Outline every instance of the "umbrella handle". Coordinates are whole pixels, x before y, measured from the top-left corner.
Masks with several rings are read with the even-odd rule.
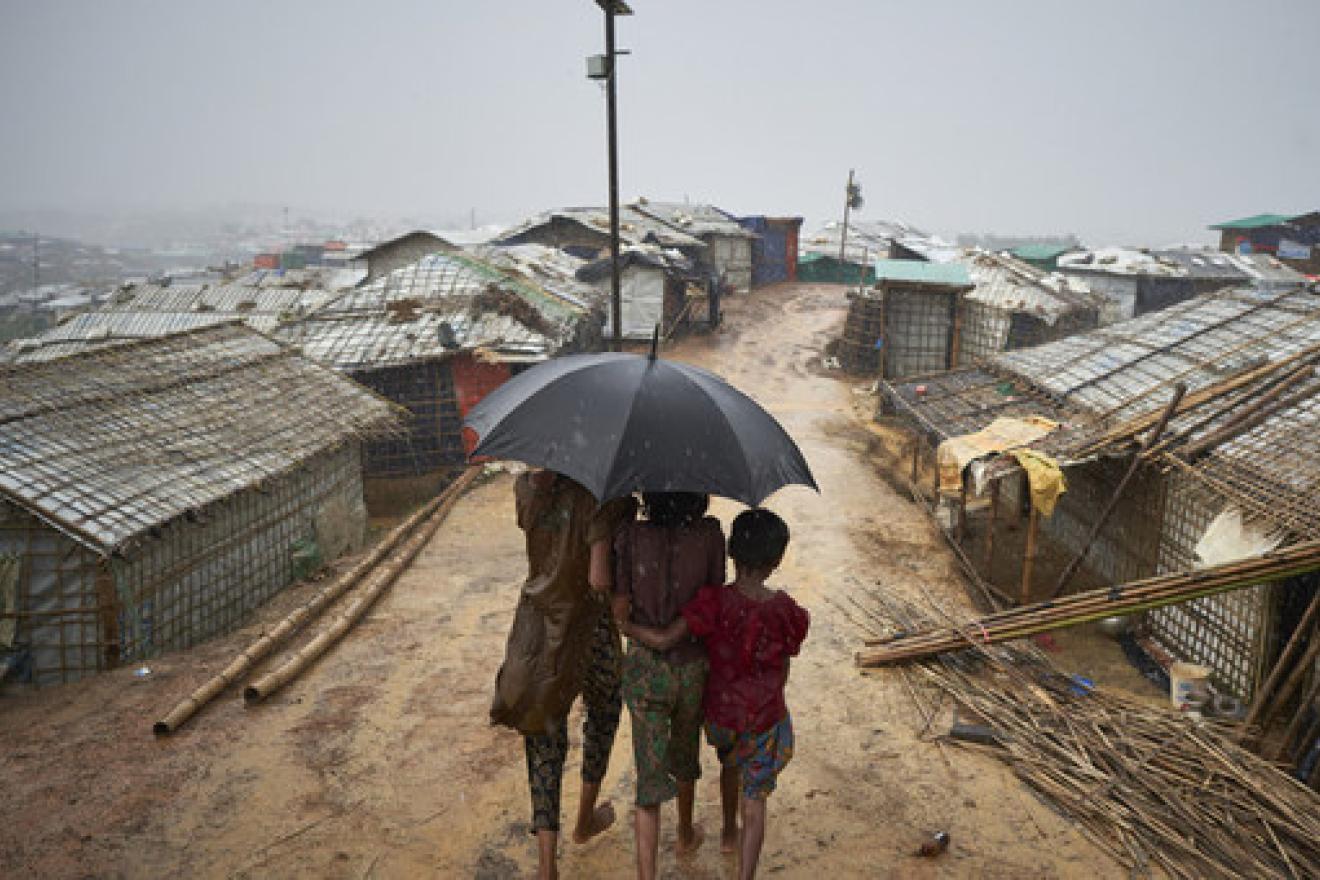
[[[654,326],[649,356],[649,360],[653,361],[657,359],[658,344],[659,338],[660,324],[656,323]]]

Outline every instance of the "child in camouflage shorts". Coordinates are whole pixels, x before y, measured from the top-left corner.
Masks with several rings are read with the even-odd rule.
[[[729,555],[735,563],[735,580],[727,586],[707,586],[682,608],[682,617],[664,630],[628,624],[623,629],[626,635],[656,649],[664,649],[690,634],[703,639],[710,666],[703,701],[706,735],[719,754],[721,765],[721,792],[724,815],[722,847],[739,850],[739,877],[754,877],[765,833],[766,800],[775,787],[777,776],[792,757],[794,745],[792,722],[783,696],[791,657],[797,654],[809,628],[809,614],[782,590],[770,590],[764,582],[780,564],[790,536],[785,521],[769,510],[755,509],[742,512],[734,521],[729,542]],[[740,809],[743,826],[739,835],[735,816]]]

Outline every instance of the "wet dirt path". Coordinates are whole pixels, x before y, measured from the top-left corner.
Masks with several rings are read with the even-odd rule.
[[[511,877],[528,875],[534,865],[520,737],[486,723],[489,695],[524,567],[508,475],[500,473],[472,489],[417,561],[353,632],[309,673],[263,705],[248,709],[230,692],[169,740],[153,741],[149,723],[260,632],[260,622],[201,649],[160,661],[145,681],[124,669],[78,685],[4,698],[0,729],[8,750],[0,761],[0,876],[394,877]],[[1112,875],[1118,867],[1023,789],[996,761],[921,740],[922,719],[899,672],[860,675],[851,664],[861,633],[850,618],[848,592],[877,584],[916,603],[932,601],[950,609],[969,609],[944,546],[921,512],[893,492],[871,466],[865,387],[820,369],[821,351],[841,327],[846,303],[839,287],[782,285],[730,300],[723,332],[683,340],[664,354],[719,371],[773,411],[801,445],[823,491],[787,488],[767,502],[790,522],[794,540],[776,583],[790,590],[812,613],[812,632],[792,672],[788,696],[797,732],[797,752],[771,802],[762,873],[781,877],[1084,877]],[[564,877],[625,877],[631,875],[631,747],[626,712],[604,788],[620,812],[620,823],[587,846],[561,845]],[[707,752],[696,807],[710,839],[695,859],[674,860],[672,811],[663,813],[662,877],[732,877],[733,864],[712,845],[719,820],[714,755]],[[932,831],[949,830],[954,846],[937,860],[921,860],[910,854]],[[578,737],[574,735],[564,793],[565,815],[577,798]],[[299,598],[295,590],[261,615],[269,621]],[[721,502],[714,511],[727,525],[739,508]]]

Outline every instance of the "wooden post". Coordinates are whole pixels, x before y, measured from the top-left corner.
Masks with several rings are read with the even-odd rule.
[[[991,480],[989,513],[984,540],[983,563],[986,581],[992,582],[993,565],[994,533],[998,517],[1000,494],[999,480]]]
[[[1030,603],[1032,576],[1037,549],[1037,538],[1039,526],[1039,513],[1033,505],[1029,514],[1026,541],[1022,571],[1021,598],[1022,604]]]
[[[919,488],[918,484],[919,472],[919,462],[921,439],[914,436],[913,441],[913,451],[911,467],[911,482],[915,488]]]

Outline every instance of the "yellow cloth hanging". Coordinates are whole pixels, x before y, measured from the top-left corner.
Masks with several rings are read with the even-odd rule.
[[[1059,496],[1068,490],[1064,475],[1057,461],[1051,457],[1033,449],[1022,448],[1009,451],[1027,474],[1032,504],[1039,513],[1048,518],[1052,515]]]
[[[973,460],[1018,446],[1024,446],[1045,436],[1057,428],[1058,423],[1040,416],[1031,415],[1021,418],[999,417],[978,432],[949,438],[937,447],[940,491],[946,494],[957,495],[961,488],[963,471]]]

